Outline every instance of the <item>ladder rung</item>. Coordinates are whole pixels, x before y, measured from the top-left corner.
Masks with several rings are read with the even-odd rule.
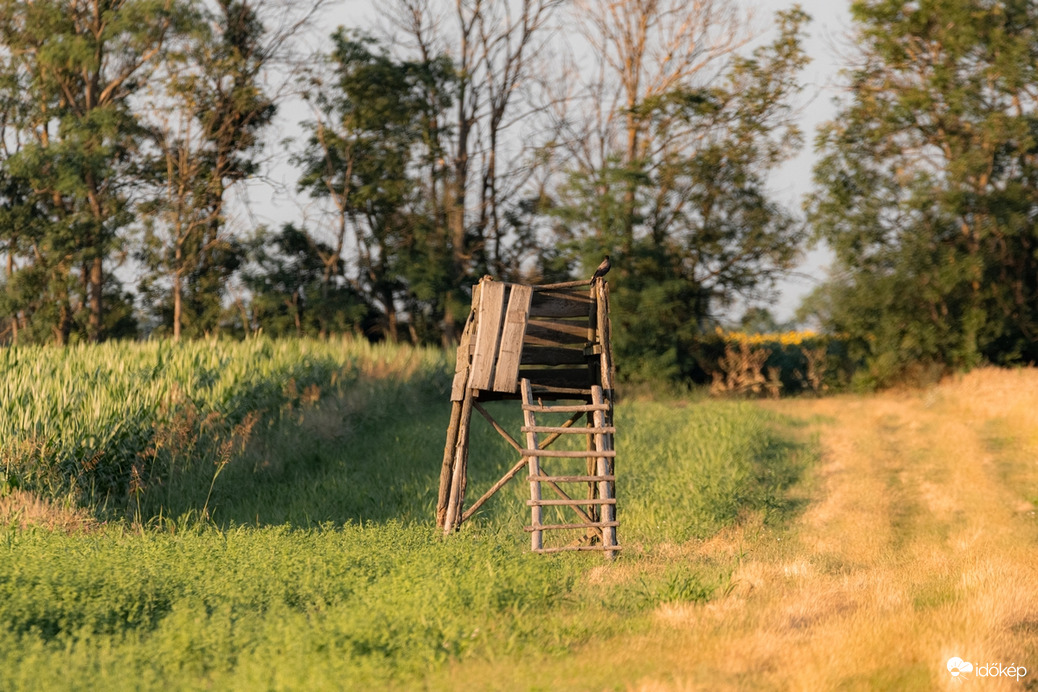
[[[554,433],[573,434],[616,433],[616,428],[612,426],[600,427],[587,427],[563,426],[525,426],[521,427],[521,432],[525,433],[529,432],[542,433]]]
[[[520,454],[524,457],[533,457],[531,456],[544,457],[573,458],[583,458],[588,457],[599,458],[608,457],[612,458],[616,456],[615,450],[551,450],[521,449]]]
[[[610,405],[606,403],[600,404],[566,405],[553,406],[541,405],[530,405],[524,403],[522,407],[524,411],[541,412],[588,412],[597,410],[606,411],[610,410]]]
[[[532,550],[532,552],[539,553],[548,553],[570,551],[619,551],[623,549],[620,545],[612,546],[606,546],[599,544],[594,545],[566,546],[550,547]]]
[[[616,498],[596,498],[594,499],[571,499],[527,500],[526,505],[531,507],[538,506],[571,506],[594,505],[616,505]]]
[[[528,480],[532,482],[600,482],[605,481],[613,483],[616,479],[615,475],[605,475],[601,476],[591,475],[548,476],[546,475],[539,475],[537,476],[529,476]]]
[[[595,522],[585,523],[563,524],[549,524],[534,526],[528,526],[524,527],[524,531],[529,532],[540,530],[571,529],[594,527],[619,527],[619,521],[611,521],[609,522]]]

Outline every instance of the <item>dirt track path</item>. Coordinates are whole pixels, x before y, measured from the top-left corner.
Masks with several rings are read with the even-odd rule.
[[[736,573],[732,594],[708,605],[660,609],[660,622],[680,633],[682,656],[668,677],[646,676],[639,689],[743,689],[1038,690],[1038,524],[1033,503],[1038,497],[1038,371],[1004,372],[981,371],[928,392],[781,402],[767,405],[808,422],[808,431],[818,435],[823,454],[810,504],[788,537],[745,558]],[[730,535],[708,543],[703,550],[721,553],[739,550],[740,536]],[[953,656],[975,664],[973,671],[954,678],[946,666]],[[1003,676],[993,677],[981,664],[1001,663]],[[1015,663],[1017,678],[1005,673]]]

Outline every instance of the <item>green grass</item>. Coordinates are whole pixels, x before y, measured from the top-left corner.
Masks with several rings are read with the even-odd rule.
[[[34,486],[62,500],[72,487],[102,522],[77,533],[0,524],[0,689],[344,689],[450,687],[451,670],[471,664],[490,665],[500,673],[485,686],[523,689],[558,686],[558,679],[510,678],[509,670],[529,668],[531,660],[579,660],[578,652],[617,637],[654,631],[653,610],[662,604],[706,602],[727,591],[740,558],[697,556],[697,542],[750,517],[768,532],[798,508],[790,490],[812,457],[812,450],[790,442],[786,421],[746,402],[628,402],[617,407],[617,462],[621,558],[606,566],[599,555],[534,555],[527,552],[526,484],[514,480],[456,535],[444,540],[432,527],[444,430],[449,416],[450,358],[436,352],[308,342],[211,345],[223,353],[200,370],[183,364],[167,371],[156,364],[201,357],[197,351],[153,345],[108,347],[113,351],[32,352],[37,358],[65,357],[70,379],[43,388],[65,399],[84,399],[78,388],[108,381],[98,374],[134,370],[142,383],[138,390],[188,391],[198,414],[175,431],[140,418],[137,457],[121,445],[113,453],[139,465],[159,440],[166,458],[136,487],[86,493],[81,477]],[[468,498],[474,499],[516,461],[515,452],[477,417],[473,422]],[[72,434],[43,420],[30,430],[52,429],[48,449],[79,450]],[[6,482],[46,477],[10,456]],[[518,405],[493,405],[493,414],[518,434]],[[622,673],[586,663],[612,687],[628,684]],[[119,400],[102,403],[107,420],[118,419]],[[15,368],[37,367],[23,350]],[[88,425],[73,416],[63,420],[75,431]],[[232,377],[242,377],[250,397],[235,389]],[[319,386],[319,401],[300,393]],[[115,399],[134,388],[113,388]],[[255,412],[249,432],[239,428]],[[46,401],[33,416],[46,418]]]

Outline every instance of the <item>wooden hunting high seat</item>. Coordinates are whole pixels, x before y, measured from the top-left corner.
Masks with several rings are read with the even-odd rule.
[[[530,467],[532,521],[533,549],[540,552],[568,549],[602,549],[611,557],[616,552],[613,459],[613,364],[610,340],[608,285],[604,279],[544,285],[509,284],[486,277],[473,288],[473,303],[460,341],[451,396],[452,410],[441,469],[437,524],[450,534],[525,465]],[[466,511],[463,506],[467,474],[469,423],[474,408],[522,455],[514,468]],[[522,399],[528,447],[521,445],[482,407],[482,401]],[[543,530],[587,528],[590,545],[544,547],[539,544]],[[552,476],[543,470],[542,458],[586,458],[587,468],[584,473]],[[539,522],[541,506],[570,505],[582,522],[544,525]],[[582,434],[588,442],[585,453],[552,451],[546,448],[563,434]],[[571,413],[563,425],[537,426],[533,420],[534,414]],[[588,485],[587,499],[573,498],[558,484],[576,482]],[[547,501],[540,498],[540,483],[546,483],[560,498]],[[580,402],[552,407],[543,402]],[[551,432],[544,440],[537,437],[539,432]],[[586,426],[574,425],[586,417]]]

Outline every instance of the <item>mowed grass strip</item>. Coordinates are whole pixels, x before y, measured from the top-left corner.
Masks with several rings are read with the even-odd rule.
[[[629,670],[585,660],[579,653],[625,637],[655,637],[660,608],[702,607],[729,600],[741,561],[796,515],[795,485],[814,455],[809,445],[791,443],[786,419],[751,404],[726,402],[626,402],[617,409],[620,536],[626,550],[613,565],[597,555],[532,555],[527,552],[525,484],[516,480],[455,536],[443,539],[432,526],[443,435],[449,414],[447,368],[384,352],[375,359],[359,358],[351,385],[317,400],[283,403],[216,474],[213,460],[195,464],[174,483],[144,491],[139,516],[69,525],[61,502],[54,511],[64,519],[47,529],[37,505],[30,521],[11,506],[0,534],[0,689],[287,689],[452,688],[463,682],[494,688],[626,686],[652,670],[649,659]],[[479,419],[473,421],[471,498],[514,463],[515,452]],[[735,532],[745,535],[741,550],[724,553],[703,548]],[[518,414],[502,404],[495,412],[518,433]]]
[[[985,369],[953,379],[925,391],[896,391],[873,395],[794,400],[764,404],[804,421],[806,433],[818,436],[824,456],[812,474],[811,502],[786,531],[756,545],[733,572],[731,593],[704,605],[661,606],[656,610],[662,632],[608,642],[624,665],[643,667],[635,688],[650,690],[951,690],[979,684],[985,690],[1017,690],[1038,688],[1038,522],[1034,500],[1038,487],[1038,371]],[[702,547],[721,556],[746,544],[744,532],[723,531]],[[1028,673],[1021,678],[980,676],[980,667],[990,664]],[[976,669],[965,677],[953,677],[946,666],[954,656],[973,663]]]

